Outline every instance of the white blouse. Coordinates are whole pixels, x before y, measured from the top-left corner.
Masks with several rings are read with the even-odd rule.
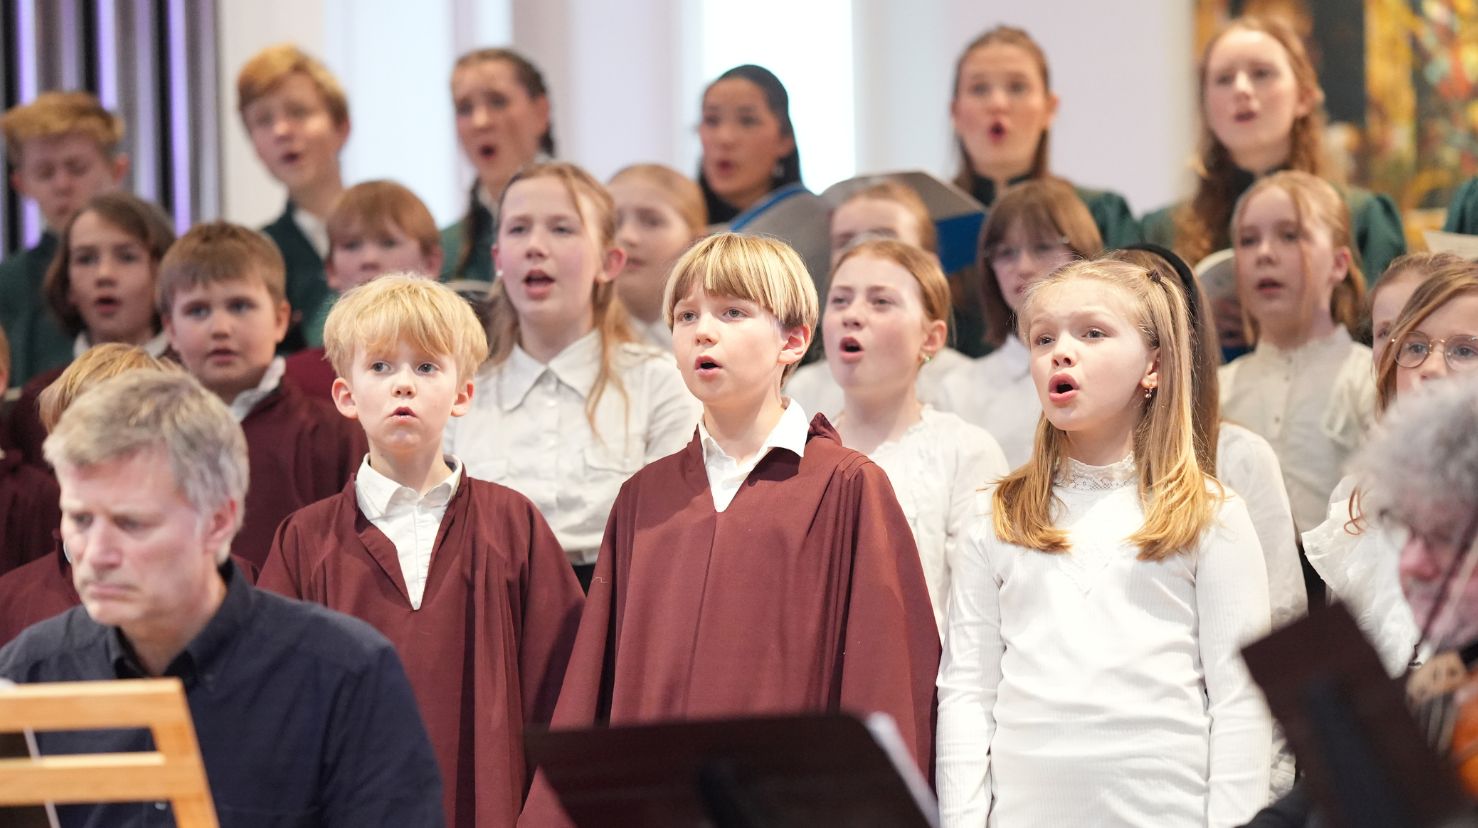
[[[1296,531],[1277,456],[1265,439],[1239,425],[1223,422],[1218,431],[1217,474],[1219,481],[1238,495],[1246,505],[1262,548],[1268,579],[1272,626],[1277,629],[1307,614],[1307,590],[1298,551]]]
[[[1030,458],[1041,413],[1041,403],[1030,374],[1028,348],[1015,336],[1008,336],[1001,346],[986,356],[971,361],[945,378],[937,407],[957,414],[969,422],[985,429],[996,439],[1013,469],[1023,465]]]
[[[1298,530],[1307,531],[1324,521],[1326,503],[1343,473],[1343,465],[1358,447],[1374,418],[1375,389],[1370,348],[1353,341],[1341,325],[1330,335],[1292,350],[1281,349],[1263,340],[1254,350],[1219,369],[1222,417],[1246,427],[1268,440],[1278,457]]]
[[[952,414],[925,407],[921,418],[897,440],[882,444],[869,455],[887,474],[916,541],[936,619],[942,636],[951,574],[959,545],[975,519],[976,492],[1007,474],[1008,468],[1000,447],[988,433]]]
[[[422,603],[435,541],[450,501],[455,494],[462,475],[462,464],[455,457],[447,456],[443,459],[452,474],[423,495],[414,489],[392,480],[371,466],[370,457],[366,454],[356,474],[355,481],[356,503],[361,513],[390,540],[396,550],[412,609],[418,611]]]
[[[829,420],[834,418],[843,410],[845,402],[843,390],[833,377],[826,362],[820,361],[804,365],[792,374],[784,389],[786,395],[798,401],[810,412],[824,414]],[[948,347],[938,352],[934,358],[920,368],[916,383],[916,391],[919,401],[928,405],[937,405],[942,397],[941,387],[945,378],[963,365],[969,364],[971,359]]]
[[[1272,723],[1241,661],[1240,648],[1270,628],[1266,576],[1252,523],[1240,499],[1229,495],[1198,549],[1157,562],[1142,561],[1128,539],[1144,522],[1132,457],[1111,467],[1090,467],[1070,461],[1054,488],[1056,525],[1068,533],[1071,551],[1052,555],[1002,542],[991,527],[989,491],[979,495],[981,514],[968,535],[954,574],[939,682],[937,781],[944,826],[1089,825],[1219,826],[1241,824],[1268,801]]]
[[[1417,621],[1404,597],[1399,580],[1399,555],[1406,538],[1366,516],[1363,529],[1354,531],[1350,514],[1350,497],[1355,487],[1355,478],[1346,476],[1336,488],[1329,501],[1326,521],[1303,535],[1305,554],[1332,594],[1345,603],[1363,633],[1376,649],[1387,672],[1394,677],[1402,674],[1410,664],[1420,633]]]
[[[539,509],[574,565],[594,563],[609,514],[621,484],[647,463],[680,450],[692,438],[702,407],[686,388],[672,356],[646,345],[624,343],[614,355],[613,373],[621,378],[625,396],[609,381],[595,410],[595,430],[586,415],[586,403],[600,366],[600,333],[593,331],[566,348],[546,365],[537,362],[517,345],[504,363],[484,366],[475,376],[475,393],[467,415],[448,421],[443,450],[462,459],[469,476],[509,486],[528,497]]]

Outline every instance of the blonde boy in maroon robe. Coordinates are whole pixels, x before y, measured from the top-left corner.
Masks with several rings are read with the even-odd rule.
[[[519,812],[527,786],[521,735],[526,723],[548,723],[579,620],[583,594],[553,533],[528,498],[502,486],[466,477],[459,460],[442,452],[442,433],[449,418],[465,413],[473,395],[473,371],[487,357],[487,341],[471,307],[445,285],[408,274],[393,274],[351,290],[332,308],[325,327],[325,347],[336,374],[332,394],[340,413],[362,424],[370,449],[354,478],[339,494],[294,513],[280,526],[260,586],[357,616],[375,626],[395,644],[412,683],[442,770],[448,826],[511,826]]]
[[[664,303],[683,380],[705,408],[695,436],[685,450],[647,465],[623,485],[611,514],[554,721],[554,728],[735,716],[811,712],[890,713],[915,758],[926,771],[931,758],[934,687],[940,647],[928,592],[911,533],[884,472],[861,453],[845,448],[823,415],[809,421],[797,402],[781,397],[781,381],[797,366],[810,343],[818,313],[813,281],[795,252],[776,240],[722,233],[699,242],[674,265]],[[520,824],[557,825],[565,821],[548,786],[537,784]]]
[[[281,254],[264,234],[226,221],[197,224],[173,244],[162,260],[156,286],[156,304],[172,349],[186,369],[205,387],[222,399],[240,424],[247,440],[251,480],[256,481],[246,495],[243,526],[233,540],[231,552],[259,568],[264,562],[278,524],[290,513],[340,491],[366,450],[362,431],[338,414],[329,401],[311,398],[282,381],[286,362],[275,354],[287,331],[290,311],[285,292],[285,268]]]

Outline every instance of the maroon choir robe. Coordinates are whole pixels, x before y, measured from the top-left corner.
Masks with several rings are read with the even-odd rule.
[[[39,397],[42,391],[62,375],[66,365],[38,374],[24,385],[12,411],[10,423],[10,441],[20,452],[25,463],[43,469],[50,475],[50,468],[43,457],[42,448],[47,433],[40,420]]]
[[[448,826],[513,826],[527,789],[522,736],[524,725],[549,722],[578,624],[584,597],[559,543],[531,501],[506,487],[463,476],[448,506],[436,538],[420,609],[412,610],[396,547],[359,511],[353,482],[339,494],[297,512],[281,525],[259,585],[292,597],[314,601],[369,622],[394,643],[409,676],[441,767]]]
[[[0,455],[0,574],[4,574],[46,554],[52,547],[52,538],[60,525],[59,492],[57,483],[49,473],[27,464],[18,450],[11,449]]]
[[[758,463],[725,512],[715,512],[700,441],[696,436],[683,451],[649,464],[622,486],[610,516],[577,639],[552,723],[555,728],[766,714],[851,712],[890,714],[923,770],[932,760],[934,704],[940,642],[914,539],[884,471],[863,455],[845,447],[824,416],[812,420],[803,459],[786,450],[772,450]],[[521,825],[565,824],[549,788],[541,779],[531,793]]]
[[[363,431],[356,422],[344,418],[328,400],[312,399],[288,383],[282,384],[254,406],[241,423],[248,449],[250,482],[245,500],[243,525],[233,543],[232,553],[251,562],[257,570],[263,566],[279,523],[294,511],[340,492],[368,451]]]
[[[331,364],[327,361],[326,352],[323,347],[305,349],[285,357],[285,370],[283,381],[293,385],[308,396],[319,399],[331,400],[333,382],[336,378],[336,374]]]
[[[17,637],[27,627],[65,611],[81,603],[74,586],[71,567],[62,550],[60,542],[53,537],[48,553],[0,577],[0,648]],[[255,581],[257,574],[256,567],[239,558],[234,558],[238,569],[248,580]]]

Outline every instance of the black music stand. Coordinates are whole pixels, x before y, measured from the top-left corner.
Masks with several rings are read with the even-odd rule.
[[[842,715],[733,719],[559,731],[527,731],[526,746],[531,766],[539,766],[571,819],[579,826],[715,826],[719,828],[795,828],[826,825],[843,828],[929,828],[937,825],[937,805],[888,717],[883,726]]]
[[[1391,826],[1472,825],[1473,804],[1460,789],[1448,763],[1427,746],[1407,708],[1399,684],[1387,676],[1378,657],[1342,604],[1314,608],[1306,617],[1243,649],[1250,673],[1260,685],[1297,758],[1311,797],[1331,824],[1356,828],[1387,828]]]

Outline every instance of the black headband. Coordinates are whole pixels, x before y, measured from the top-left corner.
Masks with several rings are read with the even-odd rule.
[[[1167,248],[1151,243],[1139,243],[1125,246],[1119,249],[1147,252],[1158,256],[1168,262],[1177,275],[1183,290],[1189,318],[1195,325],[1199,317],[1199,305],[1197,280],[1192,270],[1183,258]]]

